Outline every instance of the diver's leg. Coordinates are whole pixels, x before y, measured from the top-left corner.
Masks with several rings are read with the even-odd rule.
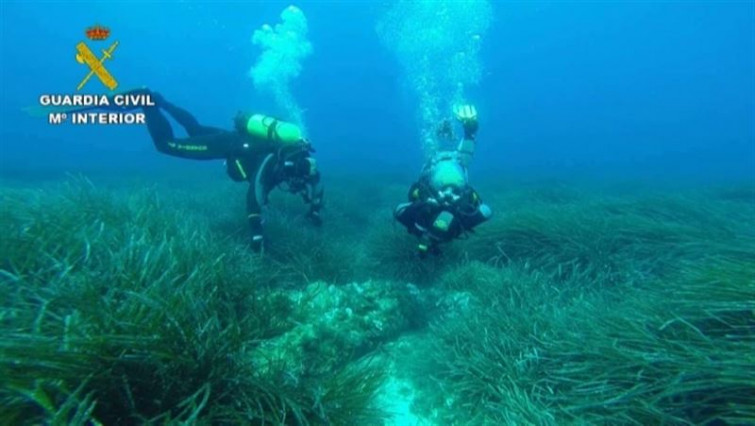
[[[148,131],[156,148],[159,152],[171,155],[173,154],[171,147],[169,146],[169,142],[175,139],[173,131],[169,121],[167,119],[160,111],[158,107],[144,107],[145,119]]]
[[[308,175],[305,177],[306,181],[304,190],[302,192],[302,196],[306,204],[309,204],[309,209],[307,215],[312,224],[318,227],[322,225],[322,220],[320,216],[320,210],[322,209],[323,205],[324,188],[321,182],[321,176],[319,171],[317,171],[312,175]]]
[[[310,184],[307,193],[307,197],[309,200],[310,207],[307,216],[314,225],[318,227],[322,225],[322,220],[320,215],[320,211],[323,205],[324,189],[319,178],[319,172],[318,177],[314,183]]]
[[[148,94],[155,105],[142,107],[145,113],[150,112],[154,116],[154,110],[163,109],[182,126],[190,137],[218,133],[224,131],[221,129],[200,125],[197,119],[185,109],[179,107],[168,101],[158,92],[145,88],[140,88],[122,93],[125,95],[137,95]],[[121,107],[121,109],[133,109],[137,107]],[[164,123],[158,126],[164,128]]]
[[[162,153],[173,155],[172,148],[167,144],[175,139],[173,131],[170,123],[160,110],[161,103],[163,102],[162,97],[157,93],[145,88],[140,88],[120,93],[118,95],[141,95],[148,94],[152,96],[152,100],[155,102],[155,106],[134,106],[136,105],[122,106],[116,105],[114,99],[115,95],[109,96],[109,104],[72,109],[71,111],[80,112],[95,110],[118,111],[127,111],[139,109],[143,110],[148,131],[157,150]]]
[[[274,159],[274,154],[268,154],[256,163],[254,175],[249,175],[250,184],[247,194],[247,209],[248,221],[250,229],[250,245],[253,250],[257,252],[264,250],[265,244],[263,231],[264,219],[262,210],[267,203],[269,193],[276,184],[274,177],[275,172]]]
[[[144,107],[146,125],[156,148],[159,152],[173,156],[190,159],[203,160],[225,159],[239,151],[244,142],[243,136],[237,132],[223,131],[194,136],[187,138],[175,138],[170,122],[162,113],[158,107]]]
[[[225,131],[225,130],[207,126],[202,126],[194,116],[186,110],[171,103],[160,97],[159,106],[163,109],[182,126],[190,137],[213,134]]]
[[[147,128],[158,151],[170,155],[189,159],[204,160],[225,159],[240,150],[244,142],[242,135],[237,132],[232,132],[200,125],[194,116],[187,111],[172,104],[164,99],[159,93],[146,91],[152,95],[155,106],[143,106]],[[163,109],[180,124],[189,133],[189,138],[176,138],[169,121],[162,111]],[[144,89],[140,89],[137,93],[144,93]]]

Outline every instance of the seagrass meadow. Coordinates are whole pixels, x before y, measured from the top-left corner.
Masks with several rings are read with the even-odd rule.
[[[751,183],[688,187],[621,182],[594,185],[578,182],[499,179],[475,184],[495,216],[469,237],[444,248],[440,256],[418,260],[414,241],[391,217],[392,206],[404,200],[408,182],[388,177],[328,179],[323,228],[308,227],[300,200],[278,192],[272,195],[267,225],[270,247],[261,258],[246,250],[245,187],[222,180],[143,179],[71,176],[36,182],[5,180],[0,191],[0,284],[3,297],[0,312],[0,424],[101,425],[161,424],[342,425],[522,425],[600,424],[739,425],[755,423],[755,188]]]

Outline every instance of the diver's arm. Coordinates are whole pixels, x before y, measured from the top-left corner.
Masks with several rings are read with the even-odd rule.
[[[286,174],[292,187],[299,186],[299,190],[294,190],[300,193],[305,203],[309,205],[307,216],[316,226],[321,225],[320,211],[323,204],[324,189],[321,180],[321,175],[314,158],[309,155],[309,151],[302,151],[301,156],[297,159],[288,160],[284,165],[287,169]],[[300,184],[291,183],[296,181],[300,182]]]
[[[276,186],[275,175],[275,154],[269,153],[257,164],[255,173],[249,176],[249,188],[247,194],[247,214],[250,233],[250,243],[251,247],[254,251],[259,252],[264,248],[264,241],[262,208],[267,205],[269,192]]]
[[[312,221],[314,225],[319,226],[322,222],[320,217],[320,213],[323,203],[324,189],[320,177],[319,170],[316,174],[309,179],[306,185],[306,190],[304,197],[305,202],[309,204],[309,210],[307,216]]]
[[[408,202],[412,203],[420,200],[422,193],[422,189],[421,191],[422,186],[420,182],[421,181],[417,181],[412,184],[409,189],[407,196]]]
[[[251,182],[248,189],[247,196],[247,218],[250,234],[250,246],[253,251],[260,252],[264,246],[263,228],[262,207],[265,196],[259,192],[264,189],[258,187],[252,182]]]
[[[465,127],[465,135],[463,139],[459,142],[457,149],[459,156],[461,164],[466,168],[470,164],[475,150],[475,143],[474,134],[468,135]]]
[[[317,162],[310,154],[313,150],[307,142],[278,151],[278,159],[280,167],[275,182],[286,182],[289,192],[301,195],[305,203],[309,205],[307,216],[317,227],[322,223],[319,214],[322,207],[324,191],[321,181],[321,174],[317,167]]]
[[[464,131],[464,136],[458,145],[457,149],[462,165],[466,167],[469,165],[474,154],[475,148],[475,139],[478,128],[477,113],[476,108],[472,105],[463,105],[455,107],[455,113],[456,117],[462,124]]]

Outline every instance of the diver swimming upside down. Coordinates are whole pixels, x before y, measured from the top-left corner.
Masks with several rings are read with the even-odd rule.
[[[481,199],[479,194],[468,184],[467,167],[474,153],[476,132],[478,128],[476,107],[469,105],[455,107],[456,118],[463,124],[464,136],[455,151],[441,151],[434,155],[424,166],[417,181],[410,188],[407,202],[397,206],[394,211],[394,217],[407,228],[408,232],[419,237],[418,252],[421,257],[425,257],[428,253],[439,254],[439,244],[449,242],[469,232],[492,216],[492,211]],[[444,122],[439,130],[439,137],[452,137],[449,122]]]

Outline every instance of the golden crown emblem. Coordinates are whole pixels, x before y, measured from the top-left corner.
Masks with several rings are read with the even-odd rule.
[[[97,41],[101,41],[107,39],[110,34],[110,30],[106,27],[99,25],[93,25],[95,26],[88,27],[85,32],[87,38],[91,40]]]

